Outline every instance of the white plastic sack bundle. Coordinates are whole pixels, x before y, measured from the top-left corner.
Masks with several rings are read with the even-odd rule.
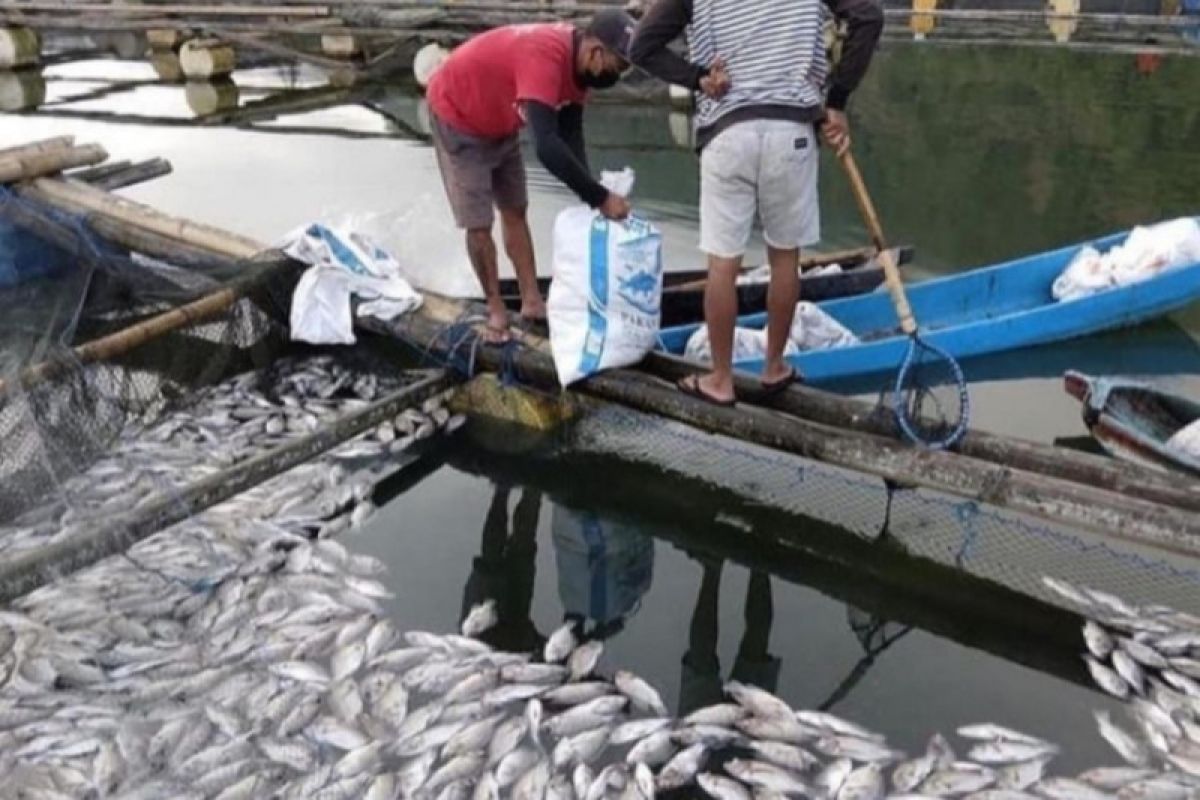
[[[288,255],[311,266],[300,279],[293,293],[290,319],[291,339],[316,344],[355,344],[351,314],[351,295],[369,300],[359,306],[358,315],[390,319],[418,308],[423,299],[401,275],[400,265],[388,253],[360,233],[313,224],[295,230],[286,237],[280,247]]]
[[[797,305],[789,340],[800,351],[835,348],[858,344],[860,339],[847,328],[815,304],[807,301],[802,301]]]
[[[1200,420],[1197,420],[1175,433],[1165,444],[1168,449],[1188,455],[1195,459],[1200,460]]]
[[[1195,218],[1185,217],[1151,226],[1134,228],[1123,243],[1102,254],[1090,246],[1083,247],[1053,284],[1052,295],[1057,300],[1067,300],[1089,295],[1111,287],[1132,284],[1152,277],[1163,272],[1200,262],[1200,225]]]
[[[765,329],[736,328],[734,332],[734,342],[733,357],[734,361],[765,359],[767,350],[767,337]],[[711,364],[711,350],[707,326],[702,325],[689,339],[685,347],[685,358]],[[785,355],[793,355],[799,352],[790,340],[785,347]]]
[[[560,384],[566,386],[603,370],[635,364],[655,347],[661,320],[662,266],[662,236],[655,226],[634,216],[622,223],[611,222],[583,204],[560,211],[555,223],[553,276],[547,304],[551,348]],[[610,190],[627,197],[635,179],[632,169],[616,173],[603,173],[601,182]]]

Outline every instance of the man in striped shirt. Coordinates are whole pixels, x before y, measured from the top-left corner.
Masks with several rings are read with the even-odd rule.
[[[690,376],[679,383],[682,391],[720,405],[733,405],[732,351],[737,309],[736,280],[756,216],[761,220],[771,271],[768,299],[767,357],[762,377],[763,393],[781,391],[799,377],[783,357],[799,295],[799,247],[815,244],[820,238],[815,125],[839,153],[849,146],[849,127],[845,111],[848,98],[866,72],[884,23],[877,0],[657,0],[638,26],[630,50],[631,60],[649,73],[697,92],[696,137],[701,161],[700,246],[708,257],[709,278],[705,306],[714,371],[702,377]],[[823,5],[848,24],[848,35],[839,64],[830,77],[823,34]],[[687,29],[689,60],[674,54],[667,46]]]

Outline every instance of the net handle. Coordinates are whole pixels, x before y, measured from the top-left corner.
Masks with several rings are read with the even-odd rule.
[[[892,253],[887,245],[881,223],[865,183],[850,149],[846,148],[838,157],[846,173],[861,214],[870,234],[873,243],[878,252],[877,258],[883,269],[887,286],[903,332],[911,337],[917,332],[917,325]]]

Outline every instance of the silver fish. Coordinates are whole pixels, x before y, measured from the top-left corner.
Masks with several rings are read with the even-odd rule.
[[[594,640],[585,643],[574,649],[568,657],[567,662],[570,680],[577,681],[591,674],[598,662],[603,651],[603,643],[598,640]]]
[[[1145,694],[1145,676],[1142,667],[1123,649],[1116,649],[1112,655],[1112,663],[1118,675],[1138,694]]]
[[[565,660],[575,648],[576,644],[574,633],[574,623],[566,623],[554,631],[547,640],[543,652],[543,659],[549,664],[560,662]]]
[[[1087,771],[1079,775],[1079,779],[1099,789],[1107,791],[1116,791],[1127,785],[1153,777],[1156,773],[1152,770],[1133,767],[1099,767]]]
[[[736,681],[730,681],[725,686],[725,691],[739,704],[757,716],[770,719],[794,720],[794,714],[790,706],[772,694],[754,686]]]
[[[837,795],[837,800],[878,800],[884,796],[885,786],[882,766],[876,763],[872,763],[854,770],[845,780]]]
[[[657,766],[665,763],[672,758],[677,749],[674,745],[669,731],[662,731],[646,737],[633,746],[626,755],[626,762],[630,764],[643,763],[652,766]]]
[[[679,788],[691,782],[702,767],[707,757],[707,748],[702,744],[696,744],[674,755],[664,766],[657,776],[656,788],[661,791]]]
[[[1011,790],[1024,790],[1041,780],[1052,757],[1047,756],[1003,766],[996,771],[997,778],[996,783],[997,788]]]
[[[1053,800],[1113,800],[1112,795],[1097,789],[1084,782],[1068,778],[1057,777],[1043,779],[1036,785],[1035,790],[1040,796]]]
[[[460,629],[463,636],[477,636],[494,627],[499,620],[496,608],[496,601],[489,599],[472,608],[463,622]]]
[[[770,789],[788,794],[811,794],[811,787],[799,777],[782,768],[762,761],[743,759],[732,759],[725,764],[726,771],[743,782],[758,787]]]
[[[697,776],[697,782],[702,789],[715,800],[752,800],[752,793],[740,783],[729,778],[711,773],[703,773]]]
[[[618,690],[629,698],[634,708],[662,717],[668,716],[668,711],[658,692],[645,681],[627,670],[620,670],[615,674],[614,682]]]
[[[1085,660],[1093,679],[1103,690],[1119,699],[1127,699],[1129,695],[1129,686],[1123,678],[1115,672],[1089,656]]]
[[[1095,658],[1102,661],[1108,658],[1115,646],[1115,642],[1112,636],[1101,626],[1093,620],[1087,620],[1083,628],[1084,638],[1088,649]]]

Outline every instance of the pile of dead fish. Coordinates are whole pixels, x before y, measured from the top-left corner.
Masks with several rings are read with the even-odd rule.
[[[1200,700],[1200,617],[1160,605],[1137,606],[1111,594],[1047,578],[1046,585],[1089,617],[1083,629],[1087,652],[1084,657],[1094,682],[1106,692],[1123,702],[1133,729],[1124,726],[1105,711],[1094,712],[1101,734],[1128,766],[1109,770],[1101,788],[1118,790],[1118,797],[1143,798],[1200,798]]]
[[[828,713],[794,709],[773,695],[747,684],[729,683],[727,701],[675,719],[653,687],[628,671],[600,675],[601,643],[577,640],[569,625],[554,632],[540,653],[498,653],[476,637],[497,622],[492,602],[473,609],[456,635],[396,630],[386,615],[392,592],[382,580],[383,563],[352,552],[335,537],[353,530],[369,507],[371,477],[345,466],[372,452],[385,458],[398,439],[394,425],[390,436],[374,432],[135,545],[130,551],[44,587],[0,612],[0,798],[458,798],[566,799],[643,798],[672,793],[734,799],[787,797],[862,800],[967,796],[976,800],[1121,800],[1198,797],[1195,687],[1189,674],[1200,640],[1200,620],[1161,607],[1136,608],[1103,593],[1052,583],[1094,618],[1085,631],[1097,682],[1128,702],[1141,733],[1133,734],[1101,714],[1101,732],[1129,765],[1098,768],[1071,779],[1050,774],[1057,745],[986,722],[959,728],[960,745],[935,734],[925,753],[908,758],[875,732]],[[165,442],[185,441],[207,427],[188,421],[163,436]],[[319,378],[296,400],[309,414],[312,389],[329,385]],[[264,419],[296,418],[297,412],[274,411]]]
[[[114,445],[109,454],[61,485],[57,500],[29,512],[9,524],[0,525],[0,557],[67,538],[114,515],[147,504],[239,462],[312,433],[335,418],[360,409],[403,385],[402,372],[388,378],[345,368],[328,356],[284,360],[266,371],[249,373],[197,393],[186,408],[166,415],[147,428],[131,428]],[[341,451],[343,459],[386,455],[406,449],[413,440],[426,437],[448,422],[449,413],[444,407],[444,398],[435,398],[423,409],[408,409]]]

